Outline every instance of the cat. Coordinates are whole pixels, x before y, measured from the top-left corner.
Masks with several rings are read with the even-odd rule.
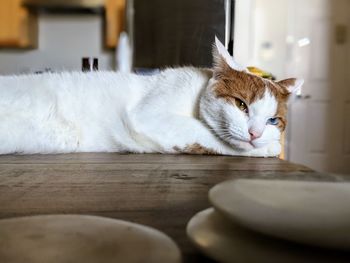
[[[185,67],[164,69],[156,75],[145,76],[124,72],[78,72],[46,73],[38,75],[0,76],[0,154],[38,154],[84,152],[168,153],[209,154],[269,157],[279,155],[281,151],[280,136],[286,125],[286,107],[289,95],[302,85],[302,81],[292,78],[276,82],[251,74],[247,70],[236,63],[218,39],[215,39],[213,51],[214,65],[212,69]]]

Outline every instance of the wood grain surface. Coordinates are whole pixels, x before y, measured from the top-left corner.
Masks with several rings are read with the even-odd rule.
[[[79,214],[96,215],[119,219],[126,220],[154,227],[164,232],[174,239],[181,249],[184,255],[185,262],[209,262],[191,244],[186,236],[185,229],[187,223],[194,214],[210,206],[207,197],[208,190],[216,184],[225,180],[235,178],[247,178],[309,180],[338,181],[347,179],[340,176],[319,174],[303,166],[294,164],[275,158],[252,158],[217,156],[177,155],[160,155],[156,154],[136,155],[126,155],[102,153],[86,153],[82,154],[9,156],[0,156],[0,218],[7,218],[27,215],[50,214]]]

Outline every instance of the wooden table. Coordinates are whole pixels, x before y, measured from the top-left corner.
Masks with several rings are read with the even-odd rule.
[[[174,155],[160,155],[156,154],[138,155],[125,155],[101,153],[85,154],[12,156],[0,156],[0,218],[5,218],[29,215],[65,213],[96,215],[132,221],[154,227],[166,233],[176,241],[184,255],[185,262],[211,262],[198,252],[186,237],[185,228],[188,221],[196,213],[210,206],[207,197],[207,193],[210,188],[221,181],[234,178],[246,178],[312,180],[334,181],[347,179],[339,176],[323,175],[315,172],[303,166],[294,164],[276,158],[252,158],[217,156]]]

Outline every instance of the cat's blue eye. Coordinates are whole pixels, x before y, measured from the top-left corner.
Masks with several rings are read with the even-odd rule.
[[[269,120],[268,118],[267,124],[274,125],[278,125],[279,123],[279,118],[270,118]]]

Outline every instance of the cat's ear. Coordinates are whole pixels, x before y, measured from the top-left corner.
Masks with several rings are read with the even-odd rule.
[[[237,63],[229,53],[224,46],[216,36],[215,37],[215,42],[213,50],[213,54],[214,70],[220,71],[225,70],[226,67],[230,67],[228,68],[239,71],[246,71],[246,68],[245,68]]]
[[[298,91],[301,87],[303,85],[304,81],[303,79],[289,78],[287,79],[276,82],[280,85],[286,88],[289,93],[294,93]]]

